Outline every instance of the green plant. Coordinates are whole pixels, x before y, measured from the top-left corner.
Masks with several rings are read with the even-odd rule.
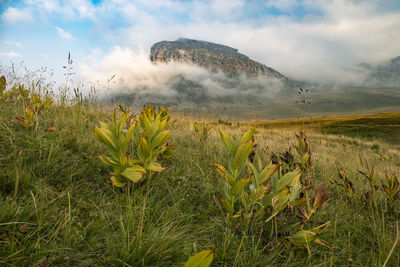
[[[329,220],[328,222],[324,224],[309,230],[301,230],[296,233],[288,238],[291,244],[292,244],[297,247],[303,248],[307,248],[309,251],[309,246],[313,243],[317,243],[322,245],[324,246],[328,246],[323,241],[318,238],[318,236],[322,233],[330,226],[331,222]]]
[[[22,117],[16,117],[16,121],[26,129],[28,129],[34,126],[37,122],[37,115],[46,110],[53,104],[53,99],[49,96],[48,96],[43,100],[42,101],[40,95],[36,94],[32,95],[32,97],[28,98],[29,94],[30,93],[26,91],[23,86],[19,86],[20,95],[27,101],[27,103],[24,109],[24,116]],[[36,116],[36,120],[34,120],[35,118]]]
[[[359,173],[363,175],[368,181],[370,185],[372,192],[374,192],[379,188],[376,185],[375,169],[374,165],[373,167],[369,169],[369,168],[367,165],[368,171],[368,172],[359,171]]]
[[[244,171],[248,162],[248,158],[253,148],[253,141],[252,139],[255,132],[255,128],[249,130],[240,138],[234,138],[220,130],[220,135],[222,140],[225,144],[229,152],[227,168],[221,165],[214,163],[212,165],[216,171],[225,181],[224,196],[221,201],[228,212],[228,216],[231,218],[239,217],[241,213],[241,209],[235,206],[235,204],[240,198],[241,193],[244,188],[250,181],[251,177],[246,175]]]
[[[208,127],[208,125],[204,123],[200,124],[195,122],[193,123],[194,129],[194,135],[201,141],[205,141],[211,133],[211,127]]]
[[[209,250],[203,250],[205,251],[198,252],[198,253],[191,257],[184,263],[184,267],[209,267],[213,259],[214,254],[213,251]]]
[[[310,220],[311,216],[317,212],[321,208],[328,198],[328,187],[323,185],[324,184],[319,184],[315,190],[315,197],[312,199],[308,198],[308,194],[306,194],[305,200],[307,205],[306,204],[307,209],[303,208],[305,207],[300,207],[299,210],[300,213],[299,216],[305,224],[306,223]]]
[[[271,192],[272,186],[267,183],[270,178],[277,173],[279,169],[279,165],[273,164],[271,163],[263,168],[262,161],[258,158],[257,165],[250,162],[248,164],[248,172],[251,176],[251,181],[248,192],[244,190],[240,199],[246,215],[249,219],[252,216],[254,211],[260,216],[264,211],[265,207],[267,207],[269,203],[264,203],[263,199],[265,195]]]
[[[385,193],[389,203],[389,206],[391,209],[394,205],[396,201],[400,199],[400,192],[399,181],[395,174],[395,173],[390,174],[386,173],[385,176],[385,182],[382,181],[382,188]]]
[[[136,126],[134,123],[127,131],[124,131],[125,123],[130,113],[126,111],[118,121],[116,111],[114,108],[113,120],[111,125],[99,121],[101,127],[95,127],[94,132],[95,138],[100,142],[106,145],[108,149],[108,157],[104,153],[100,157],[101,161],[107,165],[112,167],[114,171],[110,174],[110,178],[113,185],[117,187],[123,187],[126,183],[126,179],[136,183],[141,181],[146,171],[143,167],[138,164],[138,160],[133,160],[131,156],[128,153],[128,147],[133,135],[134,130]]]
[[[295,171],[289,172],[279,178],[279,171],[277,176],[272,176],[271,183],[271,193],[266,196],[264,202],[265,203],[271,206],[272,210],[271,215],[267,218],[266,222],[271,220],[290,205],[296,205],[298,201],[298,198],[302,188],[300,181],[301,174],[301,170],[297,169]]]
[[[169,151],[172,147],[166,144],[170,136],[170,130],[166,130],[167,123],[170,119],[167,108],[159,109],[158,114],[153,106],[149,106],[143,108],[139,118],[139,128],[135,135],[138,136],[137,143],[137,151],[140,162],[148,174],[148,177],[151,178],[152,172],[160,172],[164,169],[157,161],[158,156]]]
[[[335,179],[332,183],[337,185],[343,187],[344,190],[347,197],[349,201],[353,201],[355,190],[353,184],[353,183],[348,177],[345,171],[341,169],[339,169],[338,172],[338,179]]]
[[[35,112],[34,110],[29,108],[30,107],[25,107],[24,112],[24,113],[23,117],[16,117],[16,121],[26,129],[29,129],[34,126],[35,122],[34,123],[33,119]]]
[[[266,222],[270,221],[289,205],[297,200],[301,189],[300,179],[301,171],[297,169],[282,176],[280,175],[279,166],[271,163],[263,168],[260,160],[258,161],[257,166],[249,162],[248,158],[252,152],[253,148],[253,137],[255,129],[248,130],[241,138],[234,138],[220,130],[220,135],[229,152],[229,157],[227,167],[218,164],[212,163],[212,165],[216,171],[225,180],[224,195],[221,201],[228,212],[228,219],[238,218],[243,215],[246,222],[255,214],[264,215],[264,209],[271,209],[271,212]],[[247,164],[247,173],[244,172]],[[266,183],[271,180],[270,184]]]
[[[305,179],[306,184],[309,185],[310,183],[310,179],[308,173],[308,171],[311,166],[311,152],[309,144],[308,144],[306,135],[301,131],[300,130],[299,134],[295,134],[297,141],[297,145],[294,146],[296,150],[296,151],[300,158],[299,163],[300,168],[307,177]]]
[[[309,185],[311,181],[310,180],[309,172],[311,165],[311,151],[305,135],[301,130],[299,134],[295,134],[297,141],[297,145],[293,145],[297,153],[297,156],[292,153],[292,146],[287,150],[283,153],[276,154],[274,153],[271,154],[271,161],[275,164],[282,166],[280,170],[282,175],[300,168],[302,172],[302,181],[304,181],[306,185]]]

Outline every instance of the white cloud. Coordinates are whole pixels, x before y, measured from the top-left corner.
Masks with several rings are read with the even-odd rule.
[[[8,7],[4,12],[2,16],[3,20],[8,23],[27,22],[33,21],[34,19],[29,9],[19,9],[12,7]]]
[[[91,1],[85,0],[71,0],[67,1],[61,0],[26,0],[26,3],[32,7],[36,7],[38,12],[50,14],[57,14],[61,15],[65,18],[72,20],[72,19],[76,19],[93,18],[95,15],[95,8]]]
[[[212,0],[203,1],[195,0],[191,5],[187,7],[187,11],[192,19],[196,21],[211,21],[232,20],[237,19],[245,10],[241,8],[243,8],[246,3],[242,0],[216,0],[210,1]]]
[[[109,39],[135,49],[140,46],[149,48],[153,43],[163,40],[174,40],[180,37],[185,37],[209,41],[223,44],[236,48],[241,52],[260,62],[272,67],[289,77],[300,80],[354,83],[361,81],[362,77],[354,67],[358,64],[364,62],[372,64],[378,64],[400,55],[400,12],[395,10],[384,12],[377,11],[377,2],[372,2],[336,0],[330,2],[319,0],[305,0],[301,3],[307,8],[316,9],[315,13],[311,13],[301,19],[287,15],[278,17],[269,16],[257,19],[257,23],[215,19],[215,14],[212,8],[212,4],[217,2],[194,1],[188,9],[188,15],[195,21],[183,23],[166,23],[150,12],[135,6],[133,18],[144,18],[132,21],[131,26],[123,27],[117,29],[105,28]],[[289,0],[283,2],[273,1],[268,2],[282,9],[289,9],[291,2],[295,4],[299,1]],[[247,6],[240,7],[240,1],[226,8],[233,15],[233,11],[239,12]],[[123,9],[125,5],[121,4],[119,8]],[[128,11],[125,16],[130,16]]]
[[[28,9],[8,8],[2,16],[16,11],[30,14],[61,15],[67,20],[91,19],[94,25],[88,35],[96,37],[96,45],[106,49],[95,57],[107,57],[107,44],[120,45],[122,50],[128,48],[137,54],[140,46],[148,50],[153,43],[163,40],[174,40],[180,37],[184,37],[209,41],[224,44],[238,49],[249,57],[274,68],[285,75],[295,79],[314,81],[341,81],[355,83],[361,78],[354,66],[362,62],[376,64],[386,61],[400,54],[400,10],[383,8],[386,2],[395,2],[395,0],[388,1],[372,0],[368,1],[356,0],[270,0],[266,2],[261,1],[225,0],[195,0],[191,1],[159,0],[150,1],[146,0],[129,1],[125,0],[104,0],[94,6],[90,0],[25,0]],[[249,11],[270,6],[283,11],[285,15],[277,16],[265,14],[249,18]],[[72,40],[76,37],[56,26],[58,34],[66,40]],[[312,12],[298,15],[296,7]],[[129,60],[121,56],[121,61]]]
[[[73,40],[77,39],[68,32],[61,28],[56,26],[55,28],[56,28],[58,34],[62,39],[69,40]]]
[[[16,58],[22,57],[23,56],[19,53],[12,51],[8,51],[10,52],[0,52],[0,55],[5,57]]]
[[[24,46],[20,43],[15,41],[10,40],[7,40],[3,41],[4,44],[17,47],[20,48]]]
[[[235,11],[243,7],[244,5],[244,1],[242,0],[216,0],[211,3],[210,2],[211,8],[215,14],[224,18],[231,18],[235,15]]]
[[[91,55],[78,66],[78,73],[83,77],[85,81],[98,81],[105,86],[107,79],[115,75],[116,87],[114,92],[133,93],[160,94],[166,96],[182,96],[180,91],[176,90],[173,85],[174,81],[182,77],[202,86],[206,92],[206,95],[216,97],[243,93],[247,95],[256,94],[260,97],[271,98],[284,87],[280,80],[266,77],[248,78],[244,75],[228,84],[221,82],[229,79],[221,72],[214,73],[195,65],[177,62],[153,64],[150,60],[148,51],[141,50],[135,51],[129,48],[123,48],[116,46],[108,54],[101,56],[102,52],[96,49],[92,51]],[[104,93],[105,91],[99,88],[98,93]]]

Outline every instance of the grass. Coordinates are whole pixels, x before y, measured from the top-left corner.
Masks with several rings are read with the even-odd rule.
[[[381,178],[386,170],[400,174],[400,149],[392,144],[398,144],[398,131],[381,131],[381,124],[398,125],[399,113],[367,115],[352,118],[332,117],[305,119],[298,121],[258,122],[255,140],[257,151],[265,161],[269,160],[271,152],[282,152],[295,142],[294,133],[302,128],[307,135],[313,158],[312,175],[315,183],[330,184],[337,176],[337,168],[344,169],[354,183],[358,198],[353,203],[347,200],[341,187],[329,185],[329,200],[313,219],[320,222],[332,221],[332,225],[322,237],[332,248],[313,246],[309,254],[305,249],[293,248],[287,241],[274,239],[272,225],[260,222],[246,229],[237,229],[226,224],[224,211],[219,199],[222,194],[222,181],[213,170],[210,162],[226,163],[227,152],[215,129],[220,128],[231,134],[239,134],[250,128],[255,122],[246,122],[230,127],[209,122],[215,128],[204,142],[195,137],[192,121],[173,113],[170,126],[172,143],[175,147],[172,159],[163,159],[161,163],[168,168],[146,184],[120,189],[112,187],[108,177],[110,169],[97,158],[105,149],[94,137],[93,129],[98,119],[109,122],[112,118],[110,112],[78,106],[52,106],[38,118],[38,125],[31,130],[26,130],[13,120],[22,114],[22,106],[17,101],[11,105],[0,101],[0,266],[178,266],[198,251],[211,248],[215,254],[212,266],[381,266],[389,257],[387,266],[400,265],[400,251],[392,248],[396,241],[396,227],[399,217],[399,205],[389,211],[382,194],[377,194],[371,202],[361,197],[368,186],[367,181],[357,172],[367,167],[358,160],[360,156],[370,164],[375,165]],[[294,232],[299,224],[281,224],[280,232]],[[376,129],[371,136],[366,136],[363,125]],[[45,131],[50,127],[55,127],[57,131]]]
[[[324,134],[344,136],[371,141],[385,142],[397,147],[400,145],[400,112],[385,112],[379,113],[346,115],[326,116],[320,117],[306,118],[254,121],[250,121],[241,123],[245,125],[254,125],[258,127],[262,127],[266,129],[271,128],[295,129],[304,127]]]

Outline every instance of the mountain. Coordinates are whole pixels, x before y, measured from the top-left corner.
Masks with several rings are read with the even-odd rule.
[[[257,62],[251,59],[247,56],[239,53],[237,49],[227,46],[204,41],[193,40],[191,39],[181,38],[175,41],[162,41],[155,44],[151,47],[150,60],[155,63],[160,62],[167,62],[174,61],[192,63],[212,71],[221,71],[230,77],[235,76],[241,73],[245,73],[249,77],[254,77],[259,75],[263,75],[280,79],[287,80],[287,78],[277,71],[263,64]]]
[[[145,83],[140,78],[137,83],[134,76],[128,87],[112,95],[118,100],[128,105],[139,105],[148,104],[173,106],[180,109],[193,108],[236,107],[264,107],[280,101],[293,102],[298,98],[296,83],[272,68],[251,59],[246,55],[239,53],[237,49],[228,46],[202,41],[181,38],[175,41],[162,41],[154,44],[150,51],[150,61],[163,70],[171,68],[167,73],[161,72],[162,82],[155,82]],[[176,68],[175,64],[165,65],[169,62],[180,63],[186,63],[201,67],[201,71],[189,69],[185,66]]]

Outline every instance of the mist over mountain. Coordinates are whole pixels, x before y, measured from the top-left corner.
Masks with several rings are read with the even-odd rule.
[[[389,62],[376,66],[361,64],[348,71],[359,78],[353,82],[339,81],[335,83],[315,83],[295,81],[283,75],[279,71],[251,59],[234,48],[209,42],[181,38],[175,41],[163,41],[155,43],[148,51],[139,53],[127,48],[117,48],[96,64],[96,68],[89,66],[83,69],[86,75],[94,78],[117,73],[117,83],[110,92],[109,98],[127,105],[140,107],[145,104],[166,105],[182,110],[205,110],[208,114],[211,110],[217,114],[225,114],[229,111],[231,117],[252,118],[283,118],[300,116],[311,116],[347,113],[397,111],[400,106],[400,93],[398,80],[400,58],[395,58]],[[299,87],[310,89],[305,99],[312,104],[307,107],[298,103],[303,98],[298,93]]]
[[[181,38],[175,41],[162,41],[155,44],[151,47],[150,52],[151,71],[158,71],[159,76],[164,77],[162,81],[157,83],[158,88],[153,88],[154,84],[148,84],[146,78],[136,79],[113,96],[128,103],[142,104],[151,103],[161,103],[182,108],[190,107],[237,106],[264,106],[289,96],[296,96],[296,90],[293,82],[277,71],[261,63],[255,61],[243,54],[239,53],[237,49],[224,45],[203,41]]]

